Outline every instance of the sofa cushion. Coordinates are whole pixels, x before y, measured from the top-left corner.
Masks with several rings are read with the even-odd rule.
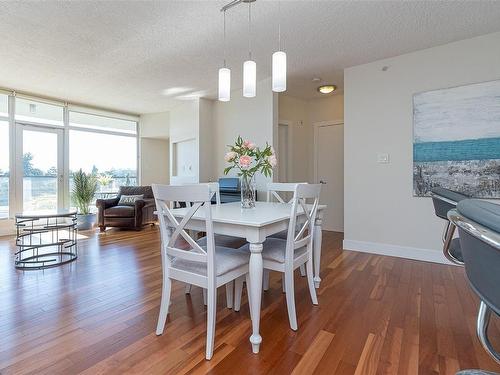
[[[126,206],[116,205],[118,206],[111,207],[104,210],[104,217],[120,217],[125,218],[134,217],[135,213],[135,207],[133,206]]]

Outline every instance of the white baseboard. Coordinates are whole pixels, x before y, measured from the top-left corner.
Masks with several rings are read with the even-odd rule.
[[[444,256],[441,251],[435,250],[410,247],[395,245],[379,243],[351,240],[343,240],[343,247],[345,250],[349,250],[367,253],[397,257],[415,260],[431,262],[452,265],[453,263],[449,262]]]

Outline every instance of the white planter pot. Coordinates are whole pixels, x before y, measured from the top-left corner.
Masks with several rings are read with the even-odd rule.
[[[81,214],[77,214],[77,229],[80,230],[88,230],[93,228],[96,222],[96,214],[89,214],[85,215]]]

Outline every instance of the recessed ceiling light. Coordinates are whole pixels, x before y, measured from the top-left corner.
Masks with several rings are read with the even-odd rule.
[[[321,85],[323,86],[319,86],[317,90],[321,93],[324,94],[328,94],[336,90],[337,87],[334,85]]]
[[[321,80],[321,78],[317,77],[312,78],[312,81],[315,82],[320,82]]]

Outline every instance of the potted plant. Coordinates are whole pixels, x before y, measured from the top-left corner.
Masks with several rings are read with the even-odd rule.
[[[73,201],[76,206],[78,214],[77,216],[78,220],[77,224],[77,228],[81,230],[87,230],[92,228],[96,220],[96,214],[90,212],[90,207],[91,205],[98,187],[98,180],[94,174],[87,174],[81,169],[73,174],[73,184],[72,197]]]
[[[225,156],[225,161],[232,164],[223,170],[226,175],[234,168],[238,170],[237,174],[240,178],[241,188],[241,202],[242,208],[251,208],[255,207],[255,173],[260,172],[267,177],[271,177],[273,168],[277,166],[277,158],[273,147],[266,143],[266,147],[262,150],[249,140],[243,140],[239,135],[234,145],[229,145],[230,151]]]

